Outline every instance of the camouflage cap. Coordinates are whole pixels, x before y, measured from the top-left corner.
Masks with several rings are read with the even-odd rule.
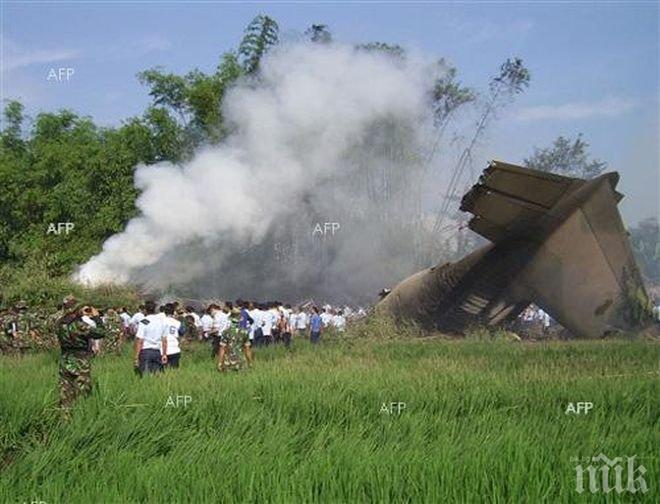
[[[62,305],[65,308],[70,308],[79,304],[77,299],[71,294],[70,294],[63,298]]]
[[[78,309],[80,310],[83,315],[92,316],[90,317],[98,316],[99,314],[98,310],[94,307],[91,305],[83,305],[79,303],[78,305]]]

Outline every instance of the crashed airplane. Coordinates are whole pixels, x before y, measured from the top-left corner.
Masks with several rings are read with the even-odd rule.
[[[638,306],[648,300],[617,205],[623,196],[615,190],[620,176],[615,172],[604,174],[592,180],[583,180],[529,169],[493,160],[483,173],[478,183],[463,197],[460,209],[474,215],[469,224],[470,228],[491,242],[457,262],[440,264],[416,273],[403,281],[381,300],[375,309],[399,320],[410,319],[429,329],[459,333],[475,325],[495,326],[511,322],[532,302],[541,307],[576,337],[593,338],[639,329],[640,321]]]

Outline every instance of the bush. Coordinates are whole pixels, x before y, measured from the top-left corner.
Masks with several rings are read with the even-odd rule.
[[[9,306],[19,301],[25,301],[29,307],[38,306],[43,309],[50,310],[56,310],[65,296],[71,294],[82,301],[101,307],[116,306],[123,306],[136,307],[139,303],[140,297],[136,290],[132,287],[110,286],[110,285],[88,288],[75,283],[65,276],[50,276],[46,269],[31,261],[19,269],[10,269],[6,267],[0,270],[0,300],[2,305]]]

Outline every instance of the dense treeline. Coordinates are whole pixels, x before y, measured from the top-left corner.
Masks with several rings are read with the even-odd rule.
[[[121,230],[128,220],[136,214],[135,202],[138,192],[133,183],[134,170],[137,165],[167,161],[178,162],[190,157],[197,146],[205,142],[219,142],[225,134],[220,106],[225,91],[239,76],[256,70],[260,58],[271,45],[277,42],[277,25],[267,16],[258,16],[249,26],[237,53],[228,53],[223,56],[215,72],[209,75],[195,69],[184,76],[166,73],[158,67],[138,74],[139,81],[148,86],[153,102],[141,116],[130,118],[117,128],[99,128],[90,117],[82,117],[68,110],[39,114],[29,123],[21,103],[14,100],[4,105],[5,126],[1,134],[0,169],[0,250],[2,295],[8,299],[26,297],[33,301],[55,298],[72,287],[66,280],[73,267],[98,252],[104,240]],[[70,233],[54,232],[51,224],[70,222],[76,227]]]

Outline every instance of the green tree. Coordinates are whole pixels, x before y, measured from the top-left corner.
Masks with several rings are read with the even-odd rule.
[[[332,43],[332,35],[327,25],[323,24],[312,24],[305,32],[306,37],[313,43],[328,44]]]
[[[221,106],[225,93],[243,73],[235,53],[230,52],[224,55],[214,74],[206,74],[196,68],[183,76],[165,72],[161,67],[156,67],[138,74],[139,81],[151,88],[149,93],[153,100],[153,105],[145,115],[145,119],[151,126],[154,131],[162,133],[166,136],[157,142],[170,147],[163,149],[163,159],[180,160],[184,155],[190,155],[195,147],[205,142],[216,143],[225,137],[226,132],[223,122]],[[172,150],[173,147],[183,149],[178,154]]]
[[[655,285],[660,285],[660,229],[657,218],[652,217],[640,221],[636,227],[629,229],[630,241],[638,264],[644,277],[649,281]]]
[[[152,98],[155,106],[166,107],[176,114],[183,125],[189,121],[190,107],[187,100],[187,83],[184,77],[171,73],[165,73],[162,67],[155,67],[151,69],[139,72],[137,76],[140,83],[146,85],[150,88],[149,94]]]
[[[441,59],[438,64],[444,71],[443,76],[436,80],[433,91],[433,97],[434,119],[436,126],[441,127],[445,125],[456,111],[462,106],[475,100],[476,96],[473,90],[463,85],[456,79],[457,73],[457,68],[447,64],[445,60]]]
[[[590,179],[599,175],[608,167],[605,162],[590,158],[588,150],[589,144],[582,139],[582,135],[580,133],[575,140],[561,136],[554,141],[551,147],[539,149],[535,147],[533,155],[523,161],[528,168],[555,173],[567,176]]]
[[[269,16],[260,14],[253,19],[246,28],[244,36],[239,46],[238,51],[241,63],[245,72],[249,74],[257,71],[259,67],[261,60],[270,48],[279,42],[279,28],[277,22]]]
[[[377,52],[385,54],[391,57],[396,60],[401,60],[405,59],[406,55],[405,51],[400,45],[396,44],[391,44],[380,42],[373,42],[369,43],[356,45],[356,49],[360,51],[373,52]]]
[[[528,88],[531,77],[530,73],[520,58],[508,58],[500,67],[499,72],[489,81],[489,93],[483,103],[481,113],[472,136],[467,145],[463,150],[453,170],[443,199],[435,220],[433,231],[437,236],[441,236],[440,232],[446,219],[450,212],[450,207],[457,198],[463,186],[463,177],[467,169],[472,167],[472,153],[485,132],[487,127],[501,109],[511,102],[515,97],[523,92]]]
[[[4,148],[13,151],[21,150],[23,148],[24,144],[22,137],[22,131],[24,119],[24,107],[20,102],[13,100],[6,104],[3,115],[4,117],[5,126],[2,132],[2,144]]]

